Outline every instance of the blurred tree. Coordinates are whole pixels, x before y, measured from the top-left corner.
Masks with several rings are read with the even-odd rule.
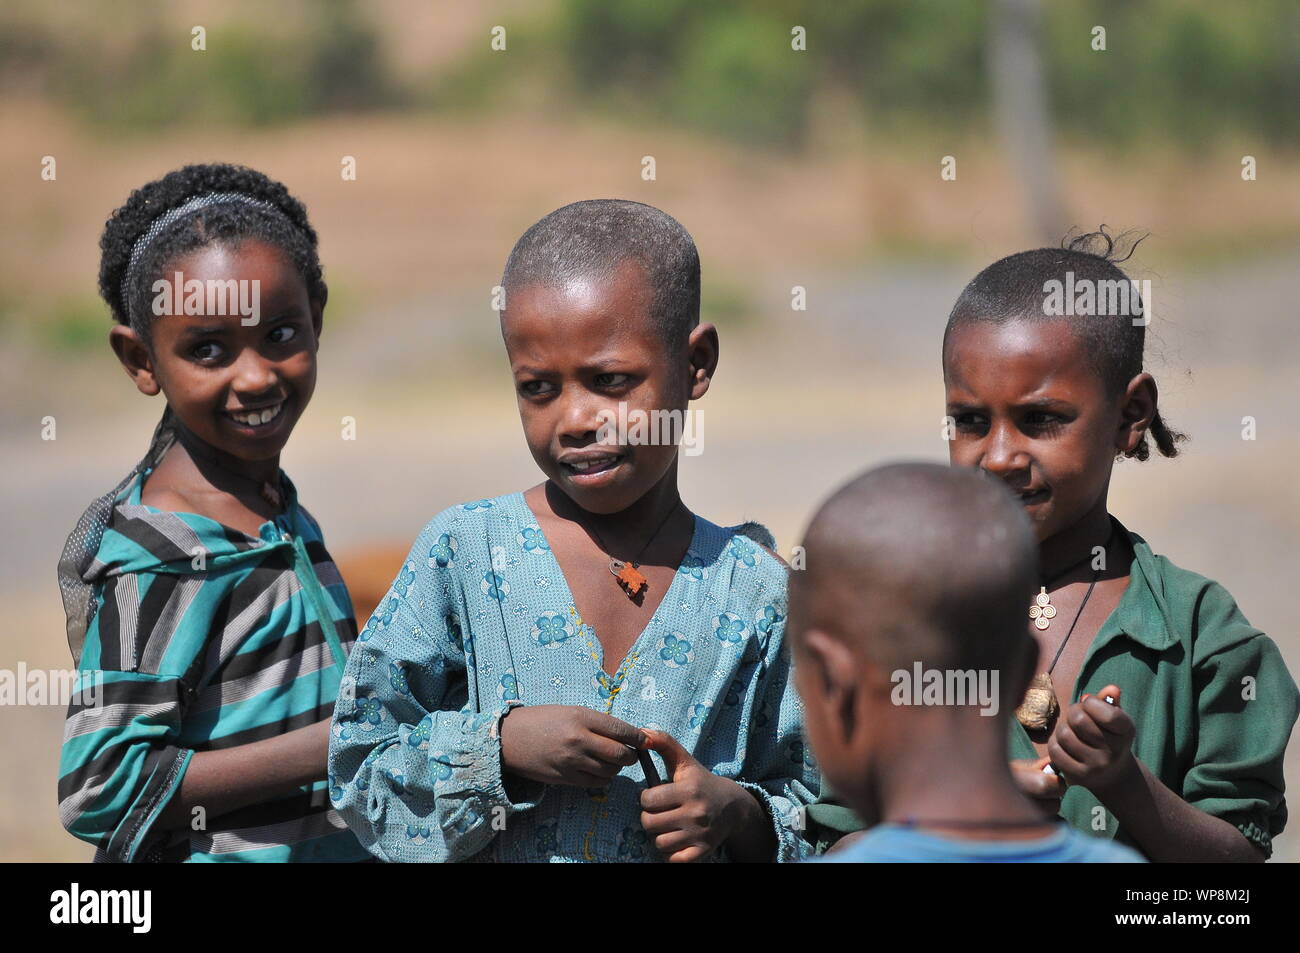
[[[994,0],[990,8],[989,54],[988,60],[997,124],[1003,148],[1011,164],[1019,173],[1031,219],[1044,240],[1054,243],[1064,231],[1065,223],[1057,176],[1041,51],[1043,33],[1040,0]]]

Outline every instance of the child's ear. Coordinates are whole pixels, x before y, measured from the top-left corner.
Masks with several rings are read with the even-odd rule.
[[[834,734],[833,743],[841,747],[848,745],[864,726],[859,724],[863,702],[863,681],[854,653],[843,641],[817,628],[810,628],[803,633],[804,662],[812,667],[808,682],[821,697],[816,701],[823,711],[822,723]]]
[[[161,391],[154,371],[152,357],[147,343],[141,339],[135,330],[123,325],[115,325],[110,331],[110,345],[122,365],[141,393],[147,396],[155,396]]]
[[[1127,454],[1135,451],[1148,431],[1156,414],[1158,403],[1158,391],[1153,376],[1143,371],[1129,382],[1122,399],[1120,425],[1116,435],[1115,449],[1120,453]]]
[[[688,350],[690,365],[690,391],[689,398],[693,400],[701,398],[706,394],[719,361],[719,337],[715,326],[711,324],[700,324],[693,329],[688,339]]]

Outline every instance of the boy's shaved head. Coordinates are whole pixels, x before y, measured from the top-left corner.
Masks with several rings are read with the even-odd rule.
[[[1029,641],[1026,613],[1036,581],[1037,550],[1033,532],[1020,504],[1001,483],[977,470],[922,463],[889,465],[863,474],[836,492],[816,513],[805,539],[807,569],[790,573],[790,615],[796,632],[816,628],[849,644],[886,673],[922,661],[928,668],[1010,670],[1023,663]]]
[[[560,288],[580,280],[609,280],[622,263],[635,260],[644,270],[653,295],[651,316],[669,348],[681,347],[700,320],[700,263],[695,243],[685,228],[669,214],[643,203],[613,199],[595,199],[576,202],[555,210],[530,227],[516,243],[508,259],[502,281],[506,300],[503,321],[514,290],[535,284]]]

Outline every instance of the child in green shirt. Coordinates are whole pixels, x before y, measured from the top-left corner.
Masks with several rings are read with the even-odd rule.
[[[1138,863],[1141,859],[1133,849],[1088,835],[1045,815],[1018,786],[1008,763],[1007,725],[1039,652],[1024,628],[1023,607],[1036,588],[1037,544],[1021,506],[999,481],[977,471],[928,463],[903,463],[877,468],[850,481],[819,508],[804,538],[807,570],[791,573],[789,629],[807,738],[825,775],[858,811],[881,822],[827,859],[842,862],[1038,862]]]
[[[1064,248],[1044,248],[1008,256],[985,269],[963,290],[948,320],[942,348],[952,464],[979,468],[1002,479],[1020,499],[1039,540],[1039,593],[1026,611],[1040,650],[1033,681],[1012,725],[1012,763],[1021,788],[1081,830],[1136,846],[1153,861],[1260,861],[1286,823],[1282,758],[1298,708],[1297,689],[1274,643],[1247,621],[1223,586],[1174,565],[1110,515],[1107,498],[1112,467],[1119,456],[1147,460],[1152,439],[1161,455],[1173,458],[1183,437],[1160,418],[1156,382],[1142,367],[1146,314],[1136,286],[1114,262],[1112,238],[1103,231],[1078,238]]]

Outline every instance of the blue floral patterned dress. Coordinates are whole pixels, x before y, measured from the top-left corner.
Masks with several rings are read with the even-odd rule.
[[[645,781],[640,765],[627,766],[603,790],[541,784],[502,773],[499,725],[510,705],[560,704],[590,707],[633,724],[667,731],[713,773],[739,781],[766,806],[778,844],[774,860],[795,860],[812,852],[802,835],[804,806],[817,797],[817,769],[801,738],[801,720],[785,639],[786,567],[750,539],[698,517],[688,552],[657,610],[613,676],[602,670],[602,648],[592,629],[580,620],[564,576],[522,493],[456,506],[436,516],[418,537],[390,592],[363,629],[349,658],[332,728],[329,758],[331,800],[367,849],[383,860],[401,861],[662,861],[641,827],[639,800]]]

